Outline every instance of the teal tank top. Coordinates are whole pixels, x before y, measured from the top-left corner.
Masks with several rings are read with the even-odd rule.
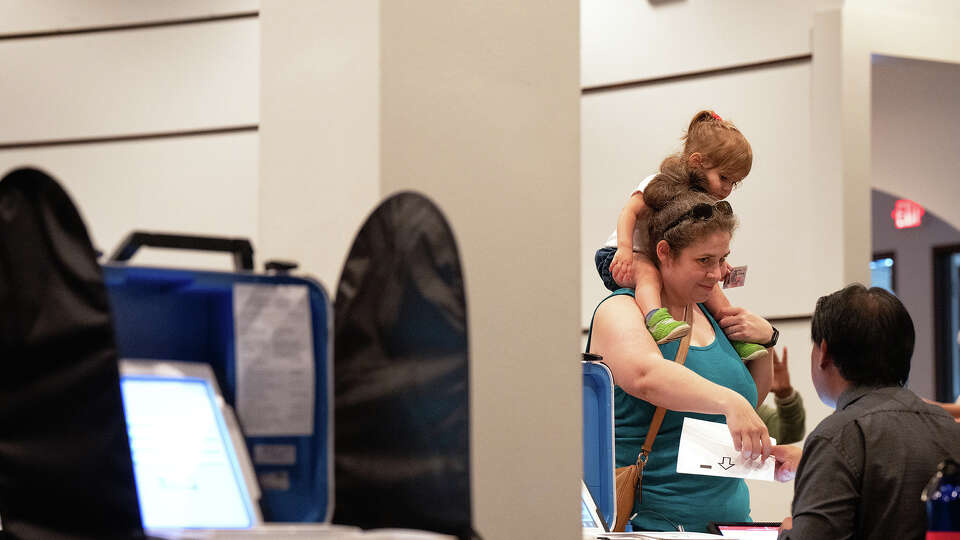
[[[676,473],[677,455],[683,419],[688,417],[725,424],[725,416],[682,412],[667,410],[643,473],[642,502],[635,509],[637,515],[631,522],[634,530],[667,531],[676,529],[676,524],[682,524],[685,530],[705,532],[708,521],[750,521],[749,490],[742,479]],[[705,308],[697,304],[713,327],[715,338],[710,345],[703,347],[690,346],[684,365],[706,379],[742,394],[755,408],[757,403],[756,385],[751,375],[717,323]],[[614,399],[616,468],[635,463],[656,407],[623,391],[618,385],[614,387]],[[680,344],[678,340],[659,346],[664,358],[674,360]],[[626,295],[633,296],[633,289],[621,289],[608,296]]]

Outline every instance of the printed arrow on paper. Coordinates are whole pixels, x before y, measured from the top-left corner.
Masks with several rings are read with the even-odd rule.
[[[735,465],[732,461],[730,457],[724,456],[726,457],[723,457],[720,463],[718,463],[724,470],[728,470],[734,466]]]

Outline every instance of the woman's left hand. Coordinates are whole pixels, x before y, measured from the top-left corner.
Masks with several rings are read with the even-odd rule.
[[[719,310],[717,314],[717,321],[729,339],[754,343],[768,343],[773,337],[773,328],[768,321],[744,308],[732,306],[728,306]]]

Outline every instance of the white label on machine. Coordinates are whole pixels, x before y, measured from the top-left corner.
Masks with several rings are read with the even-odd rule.
[[[272,471],[261,473],[258,476],[260,483],[264,490],[277,491],[289,491],[291,486],[289,475],[288,471]]]
[[[292,465],[296,464],[296,445],[270,444],[256,444],[253,446],[254,460],[255,464],[261,465]]]
[[[312,434],[314,417],[314,366],[312,324],[308,287],[301,285],[270,285],[239,283],[234,286],[233,300],[235,329],[237,378],[237,411],[246,436],[299,436]]]

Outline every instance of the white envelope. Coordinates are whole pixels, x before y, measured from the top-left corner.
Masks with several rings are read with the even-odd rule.
[[[746,460],[734,449],[733,442],[726,424],[700,420],[687,417],[684,421],[680,440],[676,471],[680,473],[774,481],[775,458],[771,456],[761,463],[758,459]],[[771,437],[771,443],[776,444],[775,439]]]

